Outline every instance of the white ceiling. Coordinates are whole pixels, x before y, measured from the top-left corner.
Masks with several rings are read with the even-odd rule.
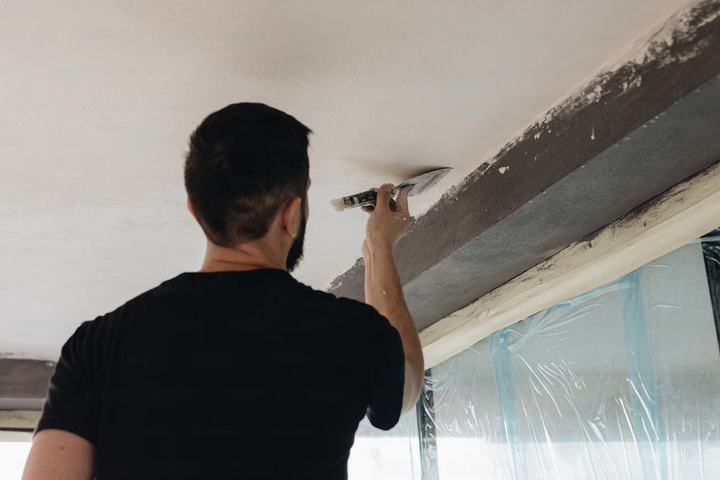
[[[199,269],[204,251],[204,236],[186,209],[181,160],[189,134],[209,112],[239,101],[262,101],[292,114],[316,132],[311,141],[311,214],[306,242],[306,258],[296,276],[320,289],[354,262],[359,255],[365,216],[360,212],[333,213],[326,201],[389,181],[399,182],[425,168],[448,165],[456,168],[434,191],[410,203],[415,212],[426,210],[440,195],[615,55],[675,11],[681,0],[550,0],[543,2],[508,0],[363,0],[272,1],[268,0],[72,0],[42,1],[0,0],[0,294],[0,352],[53,358],[79,323],[112,310],[134,296],[179,273]]]

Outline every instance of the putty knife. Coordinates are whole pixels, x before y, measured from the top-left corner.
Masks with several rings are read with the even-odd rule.
[[[443,178],[452,168],[441,168],[415,177],[402,183],[396,187],[391,184],[392,196],[394,197],[398,189],[413,186],[409,192],[407,196],[416,196],[425,192],[431,188]],[[369,190],[364,192],[332,200],[330,204],[333,209],[337,211],[341,211],[352,208],[368,205],[375,205],[378,193],[374,190]]]

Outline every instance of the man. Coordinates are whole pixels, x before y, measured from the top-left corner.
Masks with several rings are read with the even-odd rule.
[[[405,302],[391,255],[396,242],[410,226],[406,190],[394,202],[387,184],[379,189],[375,208],[364,208],[370,213],[362,252],[366,263],[366,304],[310,289],[289,276],[302,256],[304,231],[308,216],[309,162],[307,153],[309,129],[289,115],[262,104],[244,103],[231,105],[207,117],[192,135],[184,169],[189,209],[207,236],[207,251],[201,270],[179,275],[134,298],[113,311],[81,325],[62,348],[23,476],[24,480],[64,479],[340,479],[347,478],[347,461],[358,424],[366,414],[373,425],[384,430],[392,428],[402,414],[412,410],[419,397],[424,367],[419,339]]]

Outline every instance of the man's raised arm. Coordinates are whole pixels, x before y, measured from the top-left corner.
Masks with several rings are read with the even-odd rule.
[[[372,306],[381,314],[388,319],[400,334],[405,355],[405,378],[402,413],[406,413],[413,409],[419,398],[422,387],[424,368],[424,360],[417,330],[413,322],[404,297],[401,284],[396,271],[392,255],[395,244],[411,224],[407,198],[409,189],[401,189],[396,202],[392,200],[390,185],[384,185],[378,190],[376,207],[362,208],[370,213],[363,251],[365,263],[365,291],[366,303]]]

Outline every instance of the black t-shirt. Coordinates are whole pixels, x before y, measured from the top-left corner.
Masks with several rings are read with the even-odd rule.
[[[311,289],[300,283],[283,270],[263,269],[250,271],[185,272],[136,297],[111,312],[81,324],[64,346],[49,385],[48,396],[36,431],[53,428],[73,432],[96,445],[95,470],[96,479],[239,479],[272,478],[295,479],[346,479],[347,462],[358,424],[366,414],[373,425],[387,431],[399,421],[404,385],[404,356],[399,332],[371,306]]]

